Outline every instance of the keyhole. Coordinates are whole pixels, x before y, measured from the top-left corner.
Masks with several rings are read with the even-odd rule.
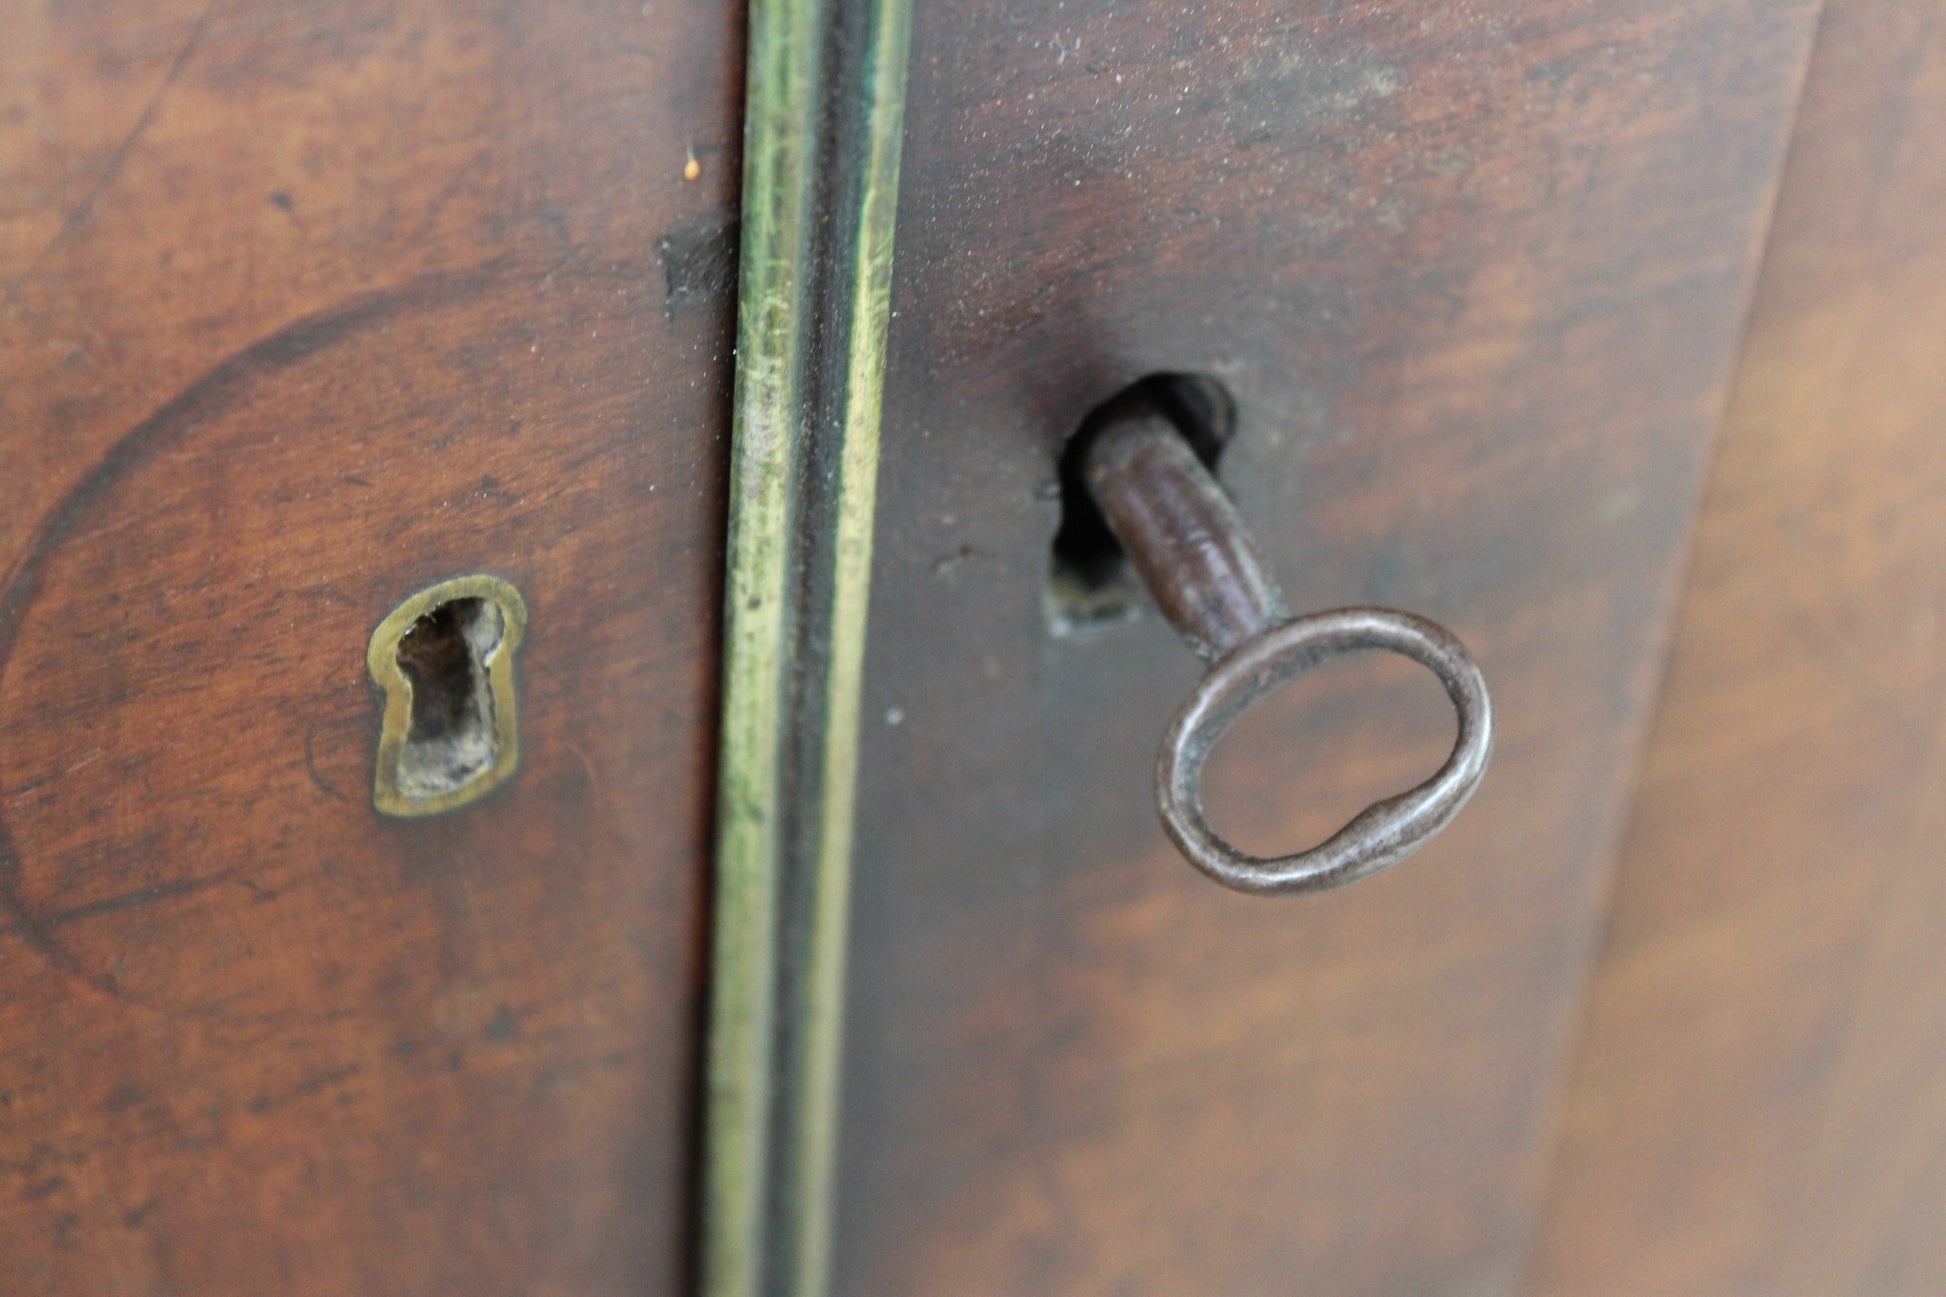
[[[1235,424],[1234,402],[1219,382],[1200,375],[1161,373],[1144,377],[1093,409],[1063,447],[1058,468],[1062,518],[1053,540],[1049,579],[1043,602],[1049,628],[1056,636],[1084,635],[1134,617],[1144,598],[1126,563],[1125,555],[1087,489],[1083,471],[1089,445],[1098,433],[1135,408],[1157,409],[1167,414],[1185,434],[1195,452],[1214,473]]]
[[[374,802],[379,811],[395,816],[418,816],[454,809],[482,796],[512,774],[519,760],[512,658],[526,627],[526,607],[517,590],[499,578],[481,575],[456,578],[413,595],[386,617],[373,634],[366,657],[373,678],[385,693],[375,773]]]
[[[452,600],[419,617],[397,646],[396,659],[411,689],[410,724],[398,771],[398,786],[409,797],[422,798],[456,792],[493,764],[497,747],[492,696],[488,683],[488,664],[504,638],[504,618],[489,601],[477,597]]]

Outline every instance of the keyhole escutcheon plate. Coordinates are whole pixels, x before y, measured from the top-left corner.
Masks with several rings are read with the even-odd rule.
[[[479,799],[513,775],[518,763],[518,734],[513,660],[528,619],[524,601],[512,584],[488,574],[449,579],[412,595],[385,617],[373,632],[367,651],[368,672],[385,694],[374,776],[374,806],[386,816],[415,817],[450,811]]]

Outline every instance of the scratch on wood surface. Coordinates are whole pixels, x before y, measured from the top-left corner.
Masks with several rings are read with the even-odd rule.
[[[190,31],[132,126],[111,154],[107,162],[83,196],[67,213],[52,238],[33,259],[21,280],[32,278],[88,218],[102,195],[120,174],[138,143],[152,125],[169,90],[178,80],[198,48],[221,0],[210,0],[193,24]],[[12,296],[20,281],[9,287],[8,297]]]

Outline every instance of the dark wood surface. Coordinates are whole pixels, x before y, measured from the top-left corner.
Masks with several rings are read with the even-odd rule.
[[[1817,1],[1354,7],[974,4],[918,11],[871,653],[837,1291],[848,1296],[1179,1293],[1908,1294],[1946,1283],[1939,985],[1941,784],[1942,316],[1946,35],[1930,5],[1831,0],[1586,1023],[1579,1001],[1711,434],[1727,386]],[[0,1136],[0,1278],[9,1294],[680,1292],[691,1187],[733,267],[739,13],[717,5],[0,5]],[[1274,903],[1222,894],[1171,855],[1149,809],[1153,744],[1198,668],[1154,616],[1082,639],[1050,636],[1043,608],[1059,443],[1098,399],[1163,368],[1217,376],[1241,418],[1222,472],[1295,606],[1390,602],[1446,620],[1481,654],[1503,730],[1487,789],[1444,839],[1391,875],[1328,898]],[[378,819],[369,802],[378,700],[362,664],[370,628],[414,589],[471,570],[513,580],[533,613],[519,665],[522,772],[482,805],[416,824]],[[1239,730],[1211,767],[1216,821],[1249,847],[1289,848],[1430,769],[1451,737],[1435,685],[1398,663],[1332,669]],[[1582,1037],[1564,1102],[1562,1045]]]
[[[1702,468],[1726,393],[1817,5],[1656,3],[1078,5],[983,0],[917,10],[869,661],[837,1281],[846,1297],[1230,1293],[1495,1294],[1515,1289],[1541,1190],[1545,1124],[1661,659]],[[1502,739],[1483,791],[1443,839],[1397,870],[1343,893],[1286,903],[1228,895],[1193,873],[1163,842],[1150,802],[1153,751],[1197,666],[1155,616],[1087,640],[1052,639],[1043,620],[1058,446],[1091,406],[1144,373],[1178,368],[1217,376],[1237,400],[1239,429],[1222,471],[1295,608],[1388,602],[1444,620],[1477,650],[1494,688]],[[1402,665],[1338,670],[1291,693],[1274,723],[1239,730],[1212,768],[1217,824],[1259,850],[1315,842],[1353,810],[1431,770],[1451,738],[1436,688]]]
[[[1710,1294],[1725,1297],[1893,1297],[1946,1291],[1946,964],[1940,952],[1946,929],[1946,513],[1946,136],[1946,9],[1907,0],[1828,0],[1747,348],[1697,539],[1672,667],[1619,878],[1611,932],[1587,1010],[1531,1292],[1556,1297]]]
[[[0,5],[0,1004],[0,1288],[19,1294],[615,1294],[677,1291],[686,1244],[711,777],[742,19],[735,5],[576,5]],[[441,818],[388,822],[370,804],[379,701],[363,665],[370,631],[408,593],[475,570],[512,580],[532,614],[517,666],[522,770],[486,802]]]

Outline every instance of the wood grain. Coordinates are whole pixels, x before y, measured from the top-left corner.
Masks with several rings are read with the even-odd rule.
[[[732,297],[740,14],[707,4],[548,6],[344,3],[305,5],[10,5],[0,8],[0,456],[0,1177],[0,1264],[8,1293],[597,1294],[675,1291],[683,1282],[703,936]],[[517,672],[523,768],[485,803],[427,821],[385,821],[370,805],[379,702],[361,661],[372,627],[408,593],[477,570],[512,580],[532,613]]]
[[[1815,3],[1224,4],[979,2],[917,11],[894,307],[865,741],[836,1291],[855,1297],[1224,1293],[1497,1294],[1514,1289],[1540,1190],[1545,1118],[1654,688],[1703,464],[1724,400],[1815,14]],[[1197,666],[1155,616],[1090,639],[1051,639],[1043,614],[1059,446],[1089,408],[1145,372],[1206,372],[1228,385],[1240,416],[1222,471],[1295,609],[1390,602],[1446,621],[1479,653],[1494,691],[1502,741],[1482,793],[1442,840],[1387,876],[1330,896],[1284,904],[1228,895],[1194,874],[1163,842],[1151,804],[1152,753]],[[1393,690],[1397,675],[1346,668],[1219,752],[1220,827],[1262,847],[1313,843],[1358,807],[1431,771],[1451,740],[1437,691]]]
[[[1946,533],[1946,258],[1946,137],[1946,7],[1903,0],[1828,0],[1748,345],[1699,532],[1672,665],[1565,1110],[1554,1188],[1530,1292],[1556,1297],[1664,1293],[1767,1297],[1946,1292],[1946,971],[1939,944],[1946,927]]]

